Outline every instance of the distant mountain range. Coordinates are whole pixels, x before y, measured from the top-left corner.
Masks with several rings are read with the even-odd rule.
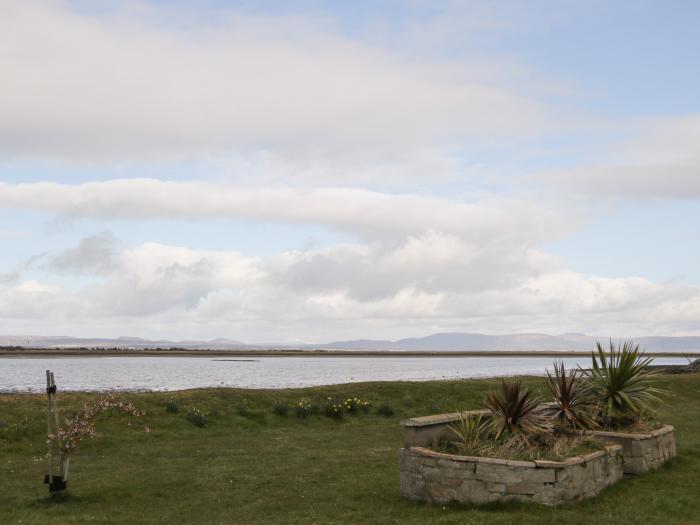
[[[126,348],[138,349],[171,348],[220,350],[251,349],[298,349],[302,350],[323,349],[354,350],[470,351],[543,350],[592,350],[597,339],[607,344],[608,337],[596,337],[578,333],[555,335],[532,333],[501,335],[490,335],[470,333],[439,333],[424,337],[403,339],[395,341],[362,339],[346,341],[338,341],[325,344],[247,344],[240,341],[228,339],[169,341],[171,340],[152,340],[134,337],[104,338],[82,338],[63,336],[0,336],[0,346],[17,346],[37,348]],[[642,348],[651,351],[700,351],[700,336],[645,336],[634,339]]]
[[[101,338],[81,338],[66,336],[0,336],[0,346],[16,346],[36,348],[126,348],[141,349],[164,348],[207,349],[243,349],[253,347],[242,342],[228,339],[215,339],[207,341],[193,340],[174,341],[166,340],[153,340],[135,337]]]
[[[465,351],[560,350],[594,350],[596,339],[607,345],[609,337],[598,337],[575,333],[571,334],[552,335],[537,333],[532,333],[501,335],[491,335],[467,333],[439,333],[424,337],[403,339],[396,341],[368,340],[340,341],[319,346],[322,348],[368,350]],[[639,344],[641,348],[651,351],[700,351],[700,336],[669,337],[665,336],[646,336],[634,338],[634,342]]]

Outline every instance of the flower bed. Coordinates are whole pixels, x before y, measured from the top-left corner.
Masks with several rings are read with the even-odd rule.
[[[611,340],[608,352],[597,342],[590,369],[565,370],[563,362],[554,362],[553,374],[547,369],[547,385],[553,401],[546,402],[535,395],[519,381],[502,381],[500,387],[487,393],[484,402],[488,410],[450,413],[409,419],[401,422],[404,428],[404,447],[400,452],[401,494],[407,498],[432,502],[484,503],[505,500],[517,500],[554,505],[567,501],[591,497],[620,479],[624,473],[637,474],[659,466],[676,453],[672,426],[666,426],[654,431],[642,433],[600,431],[599,429],[643,429],[653,412],[651,405],[668,392],[653,385],[658,374],[650,369],[651,358],[642,356],[638,346],[629,341],[616,344]]]
[[[453,502],[476,504],[512,500],[555,505],[568,501],[591,497],[623,478],[621,444],[606,445],[605,450],[570,458],[561,462],[536,460],[532,462],[446,454],[415,446],[399,450],[401,495],[408,499],[439,503]]]
[[[623,466],[624,474],[640,474],[660,467],[663,463],[676,456],[676,447],[673,426],[666,425],[650,432],[634,433],[599,431],[586,431],[586,434],[591,435],[603,443],[614,443],[622,446]],[[441,441],[454,437],[449,425],[459,421],[459,413],[447,413],[413,418],[401,421],[404,431],[404,447],[408,449],[412,447],[424,447],[437,448]],[[466,416],[490,416],[490,410],[475,410],[462,413]]]
[[[660,428],[647,433],[633,433],[598,431],[592,431],[586,432],[602,442],[612,442],[622,446],[624,474],[640,474],[659,467],[665,462],[676,455],[676,447],[673,426],[667,425]]]

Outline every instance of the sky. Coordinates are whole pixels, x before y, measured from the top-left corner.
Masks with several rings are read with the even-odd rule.
[[[401,0],[344,2],[298,1],[123,1],[0,0],[0,334],[187,339],[227,338],[249,342],[320,342],[358,338],[396,339],[452,331],[498,334],[522,332],[585,333],[602,336],[700,335],[700,35],[696,29],[700,3],[691,1],[445,1]]]

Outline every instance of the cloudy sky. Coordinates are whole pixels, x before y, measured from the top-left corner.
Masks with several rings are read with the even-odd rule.
[[[253,342],[325,341],[357,337],[402,338],[442,331],[585,333],[600,335],[700,335],[700,32],[700,3],[691,1],[455,1],[389,0],[345,2],[228,1],[126,2],[0,0],[0,334],[111,336],[126,335],[177,339],[226,337]]]

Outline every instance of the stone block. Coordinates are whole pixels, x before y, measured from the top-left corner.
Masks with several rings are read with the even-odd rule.
[[[424,468],[422,471],[422,475],[427,483],[441,483],[443,476],[443,469],[439,468],[435,468],[429,467],[431,468]]]
[[[486,488],[486,483],[479,480],[466,480],[456,492],[457,499],[462,502],[469,503],[485,503],[491,500],[488,490]]]
[[[490,493],[495,493],[503,496],[506,492],[506,483],[500,482],[495,482],[487,482],[487,491]]]
[[[443,459],[439,459],[437,462],[437,466],[440,468],[445,469],[450,469],[454,470],[462,468],[461,467],[460,463],[452,460]]]
[[[534,469],[530,469],[524,470],[524,481],[528,482],[544,484],[545,483],[554,483],[556,480],[556,475],[557,469],[545,468],[538,468]]]
[[[645,457],[642,456],[638,457],[628,457],[630,456],[624,458],[623,467],[625,473],[638,474],[648,471],[649,466]]]
[[[533,501],[544,505],[553,506],[562,503],[564,500],[562,496],[562,491],[554,486],[547,486],[533,495]]]
[[[475,475],[477,479],[489,482],[514,483],[522,482],[524,478],[524,469],[484,463],[480,462],[477,466]]]
[[[505,491],[506,494],[529,495],[533,495],[544,489],[544,485],[540,483],[530,482],[522,482],[516,483],[506,484]]]
[[[446,487],[440,483],[426,483],[426,490],[430,501],[438,503],[448,503],[451,501],[456,500],[456,493],[454,489]]]
[[[644,442],[637,440],[630,440],[630,445],[629,450],[627,455],[636,456],[642,456],[644,453]]]
[[[446,475],[443,479],[443,483],[446,487],[454,489],[460,487],[465,480],[465,478],[459,477],[454,477]]]

